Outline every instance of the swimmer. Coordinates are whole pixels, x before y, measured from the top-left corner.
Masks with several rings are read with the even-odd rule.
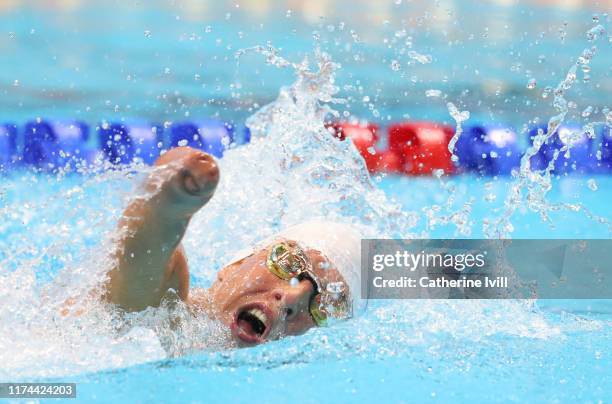
[[[177,147],[163,154],[155,163],[156,168],[142,184],[151,197],[134,199],[126,209],[119,224],[119,239],[113,255],[116,263],[109,273],[105,294],[106,299],[126,311],[139,311],[151,306],[159,306],[164,296],[172,289],[195,315],[205,315],[219,321],[230,329],[233,338],[239,346],[249,346],[280,338],[287,335],[300,335],[312,327],[326,325],[331,319],[344,319],[350,317],[356,308],[359,284],[360,236],[352,227],[323,221],[304,223],[288,229],[247,252],[243,252],[219,272],[210,289],[190,288],[188,262],[181,241],[193,215],[213,197],[220,175],[218,165],[209,154],[187,147]]]

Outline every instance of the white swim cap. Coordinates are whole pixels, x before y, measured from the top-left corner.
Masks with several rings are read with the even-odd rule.
[[[367,300],[361,298],[361,234],[356,228],[350,225],[323,220],[312,220],[287,228],[276,235],[263,241],[260,245],[266,245],[280,238],[295,241],[304,248],[310,248],[318,251],[328,258],[333,265],[342,275],[348,286],[352,300],[353,316],[361,314],[367,306]],[[253,248],[240,252],[233,262],[248,256],[253,252]]]
[[[298,242],[301,246],[319,251],[326,256],[340,273],[348,285],[353,302],[353,314],[357,315],[366,307],[366,300],[361,298],[361,235],[357,229],[349,225],[321,220],[313,220],[290,227],[278,234],[279,237]]]

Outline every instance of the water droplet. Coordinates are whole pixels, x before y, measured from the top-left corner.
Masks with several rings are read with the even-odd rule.
[[[584,75],[583,77],[583,81],[589,81],[590,79],[589,72],[590,74],[590,67],[585,65],[582,70],[583,70]]]
[[[432,58],[431,55],[424,55],[419,53],[415,51],[408,51],[408,56],[412,59],[417,61],[422,64],[428,64],[432,62]]]
[[[597,25],[589,30],[586,34],[588,40],[590,41],[594,41],[600,38],[601,37],[605,36],[606,32],[605,28],[601,25]]]
[[[330,282],[326,287],[326,291],[336,295],[340,294],[345,291],[346,286],[344,282]]]
[[[289,282],[291,287],[297,287],[299,283],[299,280],[295,277],[293,278],[291,278]]]
[[[586,117],[585,118],[591,115],[593,111],[593,107],[591,106],[587,106],[582,112],[582,117]]]
[[[425,91],[426,98],[427,97],[439,97],[442,95],[442,91],[437,89],[429,89]]]
[[[15,34],[14,32],[9,32],[8,35],[9,39],[14,39],[16,35]]]
[[[594,179],[590,179],[587,181],[587,185],[589,189],[593,191],[597,191],[598,190],[598,186],[596,181]]]
[[[531,90],[532,89],[536,88],[537,83],[535,79],[533,78],[531,78],[527,83],[527,88]]]
[[[400,63],[396,60],[392,60],[390,66],[393,71],[399,71],[401,66],[400,67]]]
[[[470,116],[470,112],[468,111],[459,111],[457,107],[451,102],[449,102],[448,104],[447,102],[447,107],[451,116],[458,122],[462,122],[468,120]]]
[[[145,38],[151,38],[152,34],[153,33],[149,30],[145,30],[144,33]]]

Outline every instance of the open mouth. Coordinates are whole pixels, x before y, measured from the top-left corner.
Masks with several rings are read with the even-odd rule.
[[[231,328],[235,337],[248,344],[256,344],[264,342],[269,333],[271,328],[272,316],[269,310],[264,305],[258,304],[252,304],[244,307],[238,310]]]

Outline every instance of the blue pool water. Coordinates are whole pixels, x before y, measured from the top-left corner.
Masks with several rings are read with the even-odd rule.
[[[127,371],[85,376],[76,379],[83,385],[83,397],[105,401],[124,399],[126,395],[138,391],[138,401],[158,401],[166,391],[173,391],[172,398],[178,401],[214,402],[246,402],[252,397],[259,397],[267,402],[369,402],[376,396],[392,402],[443,402],[454,401],[491,402],[605,402],[610,393],[606,380],[611,368],[610,359],[604,357],[611,334],[609,329],[595,331],[603,337],[594,341],[579,331],[570,332],[556,341],[499,335],[476,340],[471,338],[441,337],[427,350],[419,346],[407,348],[405,352],[355,353],[354,347],[344,347],[345,357],[333,354],[300,364],[294,354],[274,362],[242,364],[240,356],[228,358],[197,356],[171,363],[162,362],[137,367]],[[290,349],[287,342],[273,348],[258,348],[248,354],[249,358],[270,356],[269,350]],[[401,338],[392,345],[404,343]]]
[[[612,334],[612,304],[606,300],[551,301],[416,301],[373,301],[364,317],[327,329],[315,329],[303,336],[289,338],[251,349],[196,352],[181,358],[165,358],[150,335],[133,335],[134,342],[105,340],[103,331],[98,336],[68,328],[65,342],[41,338],[40,343],[47,344],[47,354],[15,354],[5,348],[16,341],[3,341],[3,360],[10,365],[0,373],[0,380],[57,380],[77,382],[80,402],[101,401],[243,402],[256,395],[268,402],[344,402],[365,401],[381,395],[392,401],[434,401],[519,402],[524,400],[554,402],[606,402],[611,393],[608,377],[612,369],[609,345]],[[113,225],[108,218],[119,205],[119,191],[129,191],[129,182],[121,178],[99,181],[73,176],[57,182],[26,176],[3,183],[4,201],[13,208],[23,206],[17,215],[23,221],[29,208],[28,224],[12,223],[13,229],[3,229],[1,262],[11,270],[31,264],[42,284],[84,257],[91,260],[91,250],[99,249],[101,235]],[[554,214],[555,231],[523,211],[516,219],[516,237],[609,237],[609,228],[578,215]],[[407,212],[440,203],[441,185],[429,178],[384,178],[377,184],[389,197],[398,199]],[[560,180],[550,198],[551,203],[577,198],[595,214],[606,215],[609,208],[605,201],[612,197],[612,178],[596,177],[598,191],[591,191],[580,177]],[[457,204],[474,197],[474,220],[492,214],[481,179],[462,177],[455,179]],[[17,321],[14,333],[36,338],[21,328],[19,313],[2,312],[2,322]],[[452,223],[432,230],[432,235],[452,237],[458,232]],[[101,199],[112,206],[74,208],[70,194],[84,207]],[[38,183],[36,195],[24,199],[22,190]],[[9,294],[24,305],[32,295]],[[43,349],[31,341],[22,348]],[[422,219],[414,231],[428,228]],[[509,181],[499,180],[495,186],[505,188]],[[28,310],[21,313],[28,318],[38,318]],[[26,276],[20,286],[27,289],[30,281]],[[96,272],[85,264],[80,271]],[[474,236],[479,235],[478,226],[474,226]],[[15,256],[5,256],[9,248]],[[77,239],[71,233],[81,231]],[[196,282],[206,285],[201,277]]]
[[[274,103],[284,111],[273,119],[261,113],[251,118],[267,132],[249,145],[231,150],[220,162],[222,179],[216,196],[194,219],[185,240],[194,285],[206,287],[235,249],[312,216],[314,212],[360,225],[366,234],[387,237],[483,237],[492,234],[488,224],[513,209],[507,222],[501,222],[501,234],[517,238],[610,238],[612,177],[597,175],[503,177],[445,176],[438,178],[370,176],[353,146],[319,134],[323,124],[319,102],[334,94],[348,101],[331,106],[345,118],[355,116],[383,123],[407,118],[432,119],[454,124],[445,102],[453,101],[474,120],[504,121],[519,129],[534,121],[545,122],[558,112],[542,94],[546,86],[557,86],[583,49],[593,45],[583,35],[593,24],[593,11],[473,2],[389,2],[362,12],[342,1],[316,9],[270,5],[262,15],[254,4],[222,5],[192,1],[117,4],[115,9],[96,1],[66,9],[26,6],[0,11],[5,36],[0,38],[0,48],[7,61],[0,70],[0,120],[22,121],[38,116],[96,121],[146,118],[161,122],[216,116],[243,125],[245,118],[277,97],[280,87],[292,83],[295,98]],[[176,331],[168,325],[184,312],[163,307],[119,320],[111,309],[87,297],[105,275],[110,240],[121,212],[149,168],[135,166],[111,169],[95,168],[79,175],[35,173],[23,169],[7,173],[0,184],[0,381],[61,381],[78,383],[78,401],[85,402],[288,402],[357,402],[384,399],[393,402],[608,402],[611,396],[612,303],[608,300],[374,301],[362,317],[250,349],[229,349],[213,325],[205,320],[188,320]],[[604,38],[591,64],[591,80],[580,79],[565,96],[570,103],[565,119],[583,124],[605,121],[610,101],[610,41]],[[265,55],[253,51],[236,62],[235,50],[272,42],[286,59],[296,63],[313,50],[313,35],[340,66],[327,76],[313,67],[315,90],[300,80],[308,76],[267,64]],[[72,318],[58,315],[63,303],[70,297],[83,298],[86,314]],[[424,65],[407,55],[411,50],[433,58]],[[522,198],[517,204],[509,197],[514,185],[520,187]],[[441,89],[441,97],[424,95],[430,89]],[[525,87],[534,76],[538,83],[535,89]],[[338,94],[326,85],[338,84]],[[600,23],[610,24],[600,13]]]

